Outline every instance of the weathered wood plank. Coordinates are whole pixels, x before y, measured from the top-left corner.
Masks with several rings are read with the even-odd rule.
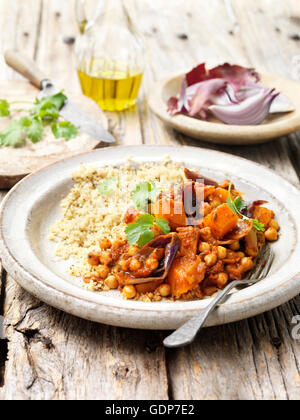
[[[128,400],[133,398],[166,399],[168,386],[165,366],[164,351],[161,345],[162,336],[157,332],[154,342],[152,332],[142,333],[138,331],[112,328],[80,320],[44,305],[30,296],[9,279],[6,291],[5,311],[7,336],[9,341],[9,359],[6,366],[5,387],[5,399],[20,399],[24,400],[37,399],[83,400],[90,399]]]

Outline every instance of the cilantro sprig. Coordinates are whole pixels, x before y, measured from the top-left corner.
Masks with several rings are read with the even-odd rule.
[[[136,186],[136,190],[131,193],[131,198],[135,204],[137,209],[142,212],[147,211],[148,207],[148,206],[156,196],[158,192],[158,191],[154,183],[144,182],[142,182]]]
[[[72,124],[68,121],[61,121],[63,122],[56,123],[52,123],[51,128],[54,135],[57,139],[62,138],[66,138],[64,139],[69,140],[72,138],[76,137],[78,133],[78,131],[77,127]]]
[[[61,91],[60,93],[41,99],[37,99],[33,104],[33,108],[29,110],[29,114],[21,118],[12,120],[6,130],[0,133],[0,146],[13,147],[20,147],[24,145],[27,139],[31,140],[34,143],[41,141],[43,137],[44,127],[51,124],[51,128],[53,133],[56,138],[63,138],[67,140],[77,136],[79,130],[74,125],[67,121],[59,122],[59,112],[67,98]],[[10,104],[4,100],[0,100],[0,117],[10,116],[11,111]]]
[[[244,220],[253,221],[253,227],[258,231],[264,232],[265,231],[265,227],[263,223],[261,223],[256,219],[252,219],[247,217],[241,213],[246,207],[247,209],[247,204],[241,197],[237,197],[233,200],[231,196],[232,185],[234,184],[230,183],[228,191],[227,204],[230,209]]]
[[[118,187],[119,186],[119,182],[117,178],[106,178],[98,187],[98,189],[101,195],[108,195],[113,191],[115,191]]]
[[[153,240],[155,236],[153,231],[153,227],[156,226],[166,235],[170,233],[171,229],[169,224],[167,220],[159,218],[157,219],[152,215],[146,214],[139,217],[137,221],[128,225],[125,231],[127,240],[130,245],[138,245],[140,248],[147,244]]]

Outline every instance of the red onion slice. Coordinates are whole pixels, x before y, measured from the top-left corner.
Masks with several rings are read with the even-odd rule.
[[[223,122],[230,125],[259,125],[265,120],[268,115],[273,101],[280,94],[271,89],[266,91],[262,91],[238,104],[235,104],[227,106],[220,106],[214,105],[208,108],[213,114],[215,116]]]

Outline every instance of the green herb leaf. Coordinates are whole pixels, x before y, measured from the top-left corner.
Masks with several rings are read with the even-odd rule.
[[[31,113],[36,116],[40,116],[41,111],[44,111],[48,110],[49,114],[50,114],[56,111],[56,113],[62,108],[67,98],[62,92],[58,93],[58,94],[47,97],[40,99],[36,99],[35,103],[35,107],[31,110]],[[52,110],[52,112],[49,111]]]
[[[37,143],[38,142],[42,139],[43,135],[43,124],[38,120],[34,118],[23,117],[23,126],[26,133],[28,137],[33,143]]]
[[[127,240],[130,245],[138,245],[140,248],[150,242],[154,238],[154,234],[151,230],[154,224],[155,218],[153,215],[146,214],[138,218],[136,222],[128,225],[125,231]]]
[[[247,204],[243,199],[242,201],[241,197],[237,197],[234,201],[235,208],[240,212],[245,209],[247,208]]]
[[[265,232],[265,226],[264,224],[259,222],[257,219],[253,219],[253,225],[256,230],[263,232]]]
[[[119,184],[118,179],[116,178],[107,178],[99,185],[98,189],[102,196],[103,195],[107,195],[118,188]]]
[[[0,117],[5,117],[10,115],[10,104],[5,100],[0,100]]]
[[[264,232],[265,230],[264,224],[260,223],[257,219],[251,219],[242,214],[241,211],[247,207],[247,203],[240,198],[242,197],[238,197],[234,200],[232,200],[231,193],[232,187],[232,183],[230,183],[228,191],[227,204],[230,209],[244,220],[253,221],[253,226],[256,230]]]
[[[0,134],[0,146],[20,147],[24,145],[27,137],[34,143],[39,142],[43,136],[44,125],[52,124],[51,128],[53,133],[56,138],[63,138],[68,140],[78,135],[78,128],[69,122],[68,121],[58,122],[59,116],[59,111],[62,107],[67,99],[67,98],[61,91],[60,93],[41,99],[36,99],[34,106],[29,112],[29,115],[21,118],[17,120],[13,120],[5,131]],[[0,100],[0,116],[10,116],[10,104],[4,100]]]
[[[0,134],[0,145],[3,146],[9,147],[10,146],[15,148],[23,146],[25,143],[26,138],[26,134],[24,132],[24,123],[23,119],[19,119],[21,120],[13,120],[8,127],[4,132]]]
[[[164,234],[168,235],[171,231],[171,229],[168,221],[162,218],[158,218],[155,222],[155,224]]]
[[[151,203],[152,199],[156,196],[158,191],[154,183],[142,182],[144,183],[141,183],[136,186],[136,190],[132,192],[131,197],[139,211],[147,211],[147,206]]]
[[[67,121],[57,123],[53,123],[51,127],[52,131],[56,138],[66,138],[64,139],[69,140],[72,138],[76,137],[78,133],[78,130],[76,126]]]
[[[153,240],[155,236],[152,230],[147,230],[141,234],[139,239],[137,243],[137,245],[141,248],[146,245]]]

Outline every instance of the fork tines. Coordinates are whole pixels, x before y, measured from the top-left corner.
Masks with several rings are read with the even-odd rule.
[[[267,276],[274,260],[274,253],[269,244],[267,244],[262,248],[261,252],[257,258],[253,269],[248,277],[249,280],[260,280]]]

